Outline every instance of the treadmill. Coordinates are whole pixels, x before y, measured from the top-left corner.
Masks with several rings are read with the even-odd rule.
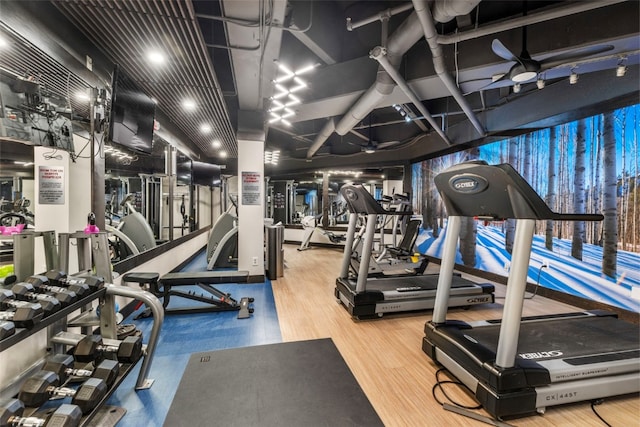
[[[349,224],[344,249],[340,275],[336,280],[335,296],[345,307],[352,316],[359,318],[382,317],[384,313],[409,311],[430,309],[434,307],[438,279],[437,275],[398,276],[392,277],[368,277],[369,267],[376,229],[376,220],[379,215],[410,215],[412,212],[401,212],[385,210],[362,185],[345,184],[340,191],[346,202],[349,210]],[[451,270],[449,280],[452,284],[448,305],[452,307],[464,307],[478,304],[494,302],[494,286],[490,284],[477,284],[456,275]],[[366,219],[361,258],[356,276],[350,275],[350,267],[353,254],[357,223],[359,215],[366,215]]]
[[[552,211],[522,177],[508,164],[491,165],[476,161],[454,166],[435,176],[435,184],[442,197],[449,216],[440,277],[432,320],[426,323],[422,349],[427,355],[447,369],[470,389],[485,409],[496,418],[515,417],[537,412],[542,413],[550,406],[636,392],[640,391],[640,336],[637,325],[619,320],[613,312],[593,311],[522,318],[522,310],[534,230],[536,220],[594,221],[604,219],[600,214],[559,214]],[[470,323],[445,319],[457,238],[462,216],[470,216],[494,220],[516,218],[515,239],[502,319]]]

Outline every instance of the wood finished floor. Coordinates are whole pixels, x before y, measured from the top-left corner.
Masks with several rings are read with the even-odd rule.
[[[487,424],[445,411],[434,399],[432,393],[437,367],[421,350],[424,322],[430,319],[431,311],[388,315],[378,320],[354,321],[332,295],[340,265],[342,254],[339,250],[313,247],[300,253],[294,245],[285,245],[285,276],[271,282],[273,289],[283,341],[295,341],[331,337],[386,426],[478,426]],[[606,426],[591,410],[590,403],[550,407],[543,416],[536,415],[507,421],[513,426]],[[640,396],[635,395],[607,399],[595,408],[611,426],[640,426]],[[498,298],[496,304],[475,306],[469,310],[455,309],[449,311],[449,317],[467,321],[500,318],[503,300]],[[524,302],[524,315],[546,314],[576,311],[574,307],[537,296]],[[456,401],[471,405],[475,402],[455,386],[449,386],[446,391]],[[496,297],[504,297],[506,287],[496,284]],[[486,416],[484,411],[475,411]]]

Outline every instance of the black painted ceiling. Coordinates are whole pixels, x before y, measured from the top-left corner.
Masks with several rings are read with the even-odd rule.
[[[19,74],[38,69],[51,56],[56,64],[38,71],[43,81],[63,93],[72,87],[108,85],[112,63],[119,63],[156,99],[165,127],[184,137],[189,153],[204,160],[227,164],[229,172],[235,170],[237,130],[245,128],[244,116],[261,118],[266,136],[266,149],[281,151],[281,164],[266,171],[272,175],[354,165],[387,166],[448,152],[519,132],[638,101],[639,2],[504,1],[481,0],[471,11],[435,25],[447,73],[453,78],[487,135],[479,134],[434,71],[432,53],[423,35],[406,49],[399,62],[398,71],[441,130],[437,133],[414,103],[399,87],[355,118],[353,127],[342,134],[329,129],[325,139],[312,154],[310,150],[331,118],[338,124],[376,79],[379,64],[368,56],[373,49],[403,32],[415,9],[412,1],[281,1],[275,0],[169,1],[157,2],[89,0],[83,1],[20,2],[1,0],[0,6],[2,29],[28,48],[17,54],[0,57],[0,66]],[[513,64],[495,55],[490,44],[497,38],[517,56],[523,51],[521,18],[525,15],[545,17],[527,25],[527,50],[535,60],[594,46],[612,46],[607,52],[562,63],[543,73],[547,87],[538,90],[534,79],[515,94],[511,80],[488,88],[492,77],[507,73]],[[278,62],[295,69],[311,63],[317,68],[305,76],[309,86],[298,93],[302,103],[295,106],[290,126],[268,122],[272,96],[278,92],[271,81],[278,77]],[[150,65],[143,59],[148,48],[162,47],[170,59],[164,67]],[[77,65],[85,57],[73,58],[72,51],[93,56],[95,77]],[[202,108],[186,114],[179,105],[186,94],[195,99]],[[211,141],[218,138],[229,157],[223,159]],[[615,68],[622,63],[629,68],[625,77],[615,77]],[[413,120],[406,122],[393,105],[398,103]],[[348,18],[353,23],[371,20],[368,24],[348,31]],[[213,134],[203,134],[199,129],[204,122],[213,126]],[[572,70],[580,75],[577,85],[568,84]],[[49,37],[69,46],[47,47]],[[32,28],[24,23],[24,12],[34,16]],[[590,3],[593,9],[576,12],[574,6]],[[393,7],[396,12],[384,20],[377,19]],[[372,155],[363,151],[368,144],[377,149]],[[74,105],[74,112],[86,115],[81,105]],[[444,142],[439,133],[448,136],[451,146]],[[12,33],[12,25],[22,28]]]

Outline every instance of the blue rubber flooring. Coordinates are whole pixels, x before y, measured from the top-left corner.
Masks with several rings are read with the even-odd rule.
[[[253,297],[254,312],[249,319],[237,319],[237,311],[210,313],[178,314],[166,315],[149,373],[148,378],[155,380],[151,388],[147,390],[134,391],[141,363],[131,372],[110,398],[106,404],[125,408],[127,413],[118,424],[119,427],[162,426],[188,361],[191,353],[275,343],[282,342],[273,294],[270,282],[267,278],[265,283],[239,284],[222,284],[214,286],[238,301],[243,297]],[[123,323],[134,323],[142,331],[146,341],[151,330],[153,319],[132,320],[142,309],[125,319]],[[205,271],[206,262],[203,253],[186,266],[182,271]],[[200,303],[172,296],[169,308],[196,305]],[[180,290],[202,292],[197,286],[181,286]],[[211,387],[224,387],[224,384],[211,384]],[[218,368],[224,370],[224,365]]]

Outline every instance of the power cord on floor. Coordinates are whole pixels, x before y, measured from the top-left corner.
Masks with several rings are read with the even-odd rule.
[[[447,400],[454,405],[461,408],[473,410],[476,409],[481,409],[482,405],[469,406],[457,402],[448,395],[446,391],[442,386],[446,384],[452,384],[461,386],[466,389],[470,394],[471,392],[466,385],[459,381],[451,380],[443,380],[440,378],[440,374],[447,371],[444,367],[435,372],[436,382],[432,388],[432,394],[437,403],[442,406],[445,402],[439,399],[436,394],[436,390],[440,389],[440,391]]]
[[[595,407],[597,405],[601,405],[604,401],[604,399],[596,399],[591,402],[591,408],[595,415],[608,427],[612,427],[597,411]]]
[[[523,300],[524,299],[532,299],[537,295],[537,291],[539,287],[541,272],[543,268],[547,268],[547,264],[542,264],[538,270],[536,282],[534,289],[531,295],[527,296],[524,296]],[[505,299],[505,297],[500,297],[496,296],[495,299]]]
[[[448,395],[443,386],[446,384],[454,384],[460,386],[470,394],[472,392],[466,385],[459,381],[455,380],[443,380],[439,377],[442,372],[447,371],[444,367],[435,372],[436,382],[432,388],[432,393],[434,400],[442,406],[445,410],[491,425],[499,427],[514,427],[511,425],[500,421],[471,411],[474,410],[481,409],[482,405],[469,406],[457,402]],[[450,403],[442,401],[437,397],[436,390],[438,389]]]

